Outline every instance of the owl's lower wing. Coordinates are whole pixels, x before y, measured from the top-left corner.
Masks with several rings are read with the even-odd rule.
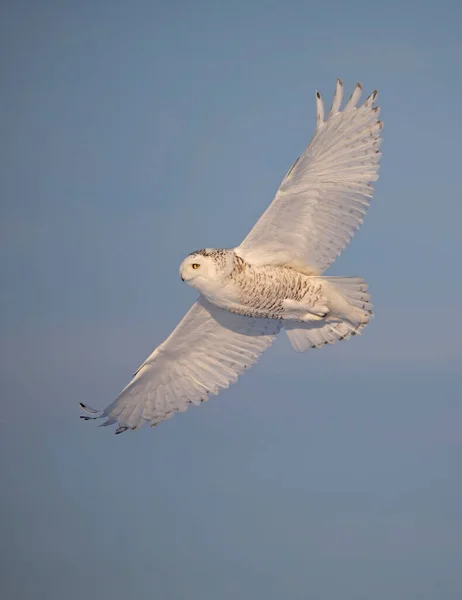
[[[314,274],[321,274],[343,250],[361,224],[373,193],[372,183],[378,179],[382,122],[378,120],[379,108],[373,106],[376,96],[376,91],[360,106],[356,107],[362,91],[361,84],[357,85],[344,109],[340,111],[343,95],[343,85],[339,79],[332,106],[326,120],[322,98],[317,92],[317,127],[311,142],[284,178],[273,201],[241,244],[235,251],[245,260],[257,264],[287,264],[304,268]]]
[[[216,307],[200,296],[169,337],[159,345],[140,367],[131,381],[112,404],[103,411],[97,411],[83,404],[82,408],[90,415],[82,418],[88,419],[108,417],[104,425],[118,424],[116,434],[149,423],[153,426],[170,417],[176,412],[185,412],[190,404],[198,405],[212,394],[217,394],[236,380],[241,373],[256,362],[264,351],[272,344],[280,329],[279,321],[268,319],[256,319],[233,314]]]

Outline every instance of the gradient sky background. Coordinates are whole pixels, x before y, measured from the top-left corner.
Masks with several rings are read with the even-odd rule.
[[[459,600],[462,587],[462,461],[460,224],[462,217],[461,167],[462,9],[461,2],[281,2],[30,1],[2,2],[0,20],[1,350],[1,582],[5,600],[118,600],[127,598],[173,600],[291,599],[296,600]],[[368,94],[377,87],[385,123],[382,168],[374,203],[360,232],[329,273],[365,276],[374,295],[376,318],[361,338],[300,356],[293,352],[284,336],[239,383],[204,405],[152,429],[118,436],[78,420],[78,400],[105,407],[128,381],[133,371],[177,323],[196,296],[178,277],[178,264],[193,248],[237,245],[272,198],[283,175],[311,137],[315,121],[315,88],[330,101],[337,76],[342,76],[348,96],[359,78]]]

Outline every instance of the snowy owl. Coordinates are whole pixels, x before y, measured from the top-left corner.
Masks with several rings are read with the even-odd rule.
[[[243,371],[254,364],[284,328],[294,349],[301,352],[346,339],[360,332],[372,318],[372,306],[366,283],[359,277],[331,277],[321,275],[342,251],[362,222],[373,193],[372,183],[378,179],[382,122],[378,120],[380,107],[374,107],[376,90],[358,107],[362,87],[359,82],[342,111],[343,83],[338,79],[331,109],[325,118],[322,96],[316,91],[316,128],[310,143],[285,176],[273,201],[241,244],[233,249],[202,249],[187,255],[180,267],[180,278],[199,292],[199,297],[170,336],[154,350],[138,369],[130,382],[111,405],[99,412],[82,403],[86,420],[105,418],[104,426],[117,424],[116,434],[148,424],[155,426],[175,413],[185,411],[190,404],[198,405],[234,382]]]

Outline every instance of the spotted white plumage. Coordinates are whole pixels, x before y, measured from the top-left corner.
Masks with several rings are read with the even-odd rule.
[[[242,243],[235,249],[206,249],[194,252],[182,262],[180,276],[202,294],[169,337],[159,345],[140,367],[129,384],[104,411],[97,411],[82,403],[86,420],[107,418],[103,425],[117,424],[116,434],[149,423],[153,426],[194,404],[198,404],[235,382],[242,372],[256,362],[284,326],[295,350],[300,352],[345,339],[360,332],[372,318],[372,307],[366,283],[360,278],[320,276],[343,250],[362,221],[373,192],[372,184],[378,177],[381,123],[378,119],[379,108],[374,108],[375,91],[360,107],[356,108],[362,89],[359,83],[342,112],[343,84],[338,80],[333,102],[326,120],[322,97],[316,94],[316,129],[311,142],[286,175],[273,201]]]

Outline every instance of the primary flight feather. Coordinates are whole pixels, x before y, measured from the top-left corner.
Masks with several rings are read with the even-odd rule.
[[[240,245],[232,249],[205,249],[193,252],[181,263],[180,278],[200,292],[200,296],[173,332],[141,365],[128,385],[104,411],[98,411],[82,403],[86,420],[105,418],[104,426],[117,424],[116,434],[149,423],[153,426],[194,404],[198,404],[232,384],[244,370],[254,364],[284,327],[294,349],[300,352],[344,339],[361,332],[373,315],[366,283],[361,278],[343,277],[324,277],[323,273],[343,250],[362,222],[373,193],[372,183],[378,179],[382,122],[378,120],[380,108],[373,106],[378,92],[373,92],[361,106],[357,106],[362,90],[359,82],[342,111],[343,85],[339,78],[331,108],[326,119],[321,94],[316,93],[317,116],[315,133],[310,143],[285,176],[273,201]]]

